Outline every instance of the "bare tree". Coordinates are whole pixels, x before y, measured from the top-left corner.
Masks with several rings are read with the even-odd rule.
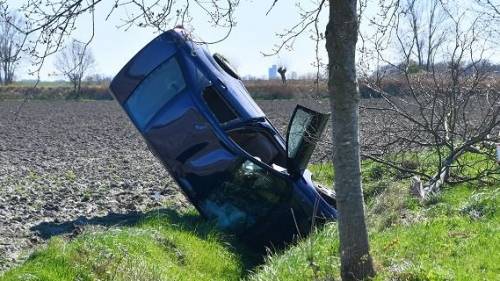
[[[416,25],[415,16],[410,15],[411,20],[407,26],[402,20],[419,0],[412,0],[409,6],[392,6],[389,23],[381,29],[384,34],[375,40],[385,39],[392,48],[376,48],[377,57],[397,71],[381,79],[375,79],[370,75],[365,75],[364,83],[381,96],[382,100],[379,106],[364,108],[373,114],[382,113],[382,119],[375,133],[379,136],[377,143],[373,143],[366,147],[366,157],[385,164],[406,176],[415,176],[413,183],[413,191],[424,199],[438,191],[444,183],[451,184],[474,180],[486,181],[499,179],[500,171],[494,160],[494,142],[500,141],[500,85],[488,66],[487,56],[499,53],[489,41],[493,31],[487,22],[480,20],[485,14],[459,7],[460,3],[447,3],[436,0],[431,2],[432,11],[431,15],[439,12],[444,15],[439,28],[445,31],[439,34],[439,40],[428,40],[428,50],[432,50],[426,61],[420,60],[419,39],[415,32],[408,36],[404,28],[408,26],[413,30]],[[384,86],[395,81],[400,85],[398,94],[388,93]],[[390,59],[390,52],[402,53],[402,58],[396,62]],[[431,26],[434,20],[432,16],[420,24],[423,26]],[[414,60],[428,67],[413,69]],[[379,41],[374,46],[385,45]],[[435,57],[439,57],[442,61],[436,62]],[[425,184],[420,181],[423,177]]]
[[[23,38],[23,34],[10,23],[14,23],[18,26],[22,26],[24,23],[20,16],[13,14],[6,18],[0,17],[0,64],[1,74],[0,79],[4,85],[11,84],[14,80],[16,70],[19,65],[21,58],[21,47]]]
[[[67,78],[73,86],[73,91],[78,99],[80,94],[82,81],[85,76],[95,65],[95,60],[90,48],[86,48],[84,43],[82,43],[74,39],[72,42],[59,52],[56,58],[55,65],[58,72],[59,72]]]
[[[285,85],[286,85],[286,71],[287,71],[286,67],[282,66],[281,65],[278,69],[278,73],[280,74],[282,80],[282,84]]]
[[[368,245],[368,237],[364,217],[364,211],[360,172],[360,156],[358,128],[358,108],[360,96],[357,85],[355,54],[359,25],[358,0],[320,0],[310,2],[311,9],[304,7],[298,1],[300,20],[283,33],[277,35],[280,41],[273,53],[277,53],[282,49],[291,46],[296,38],[309,31],[311,27],[318,47],[320,40],[326,37],[326,47],[329,59],[329,93],[332,104],[335,146],[335,188],[337,192],[339,213],[338,225],[340,234],[342,280],[360,280],[374,275],[374,271]],[[235,23],[234,12],[240,0],[208,1],[191,0],[181,1],[170,0],[149,2],[141,1],[114,0],[108,11],[108,18],[119,8],[126,8],[130,17],[124,21],[122,27],[126,29],[133,27],[152,27],[160,32],[179,24],[189,23],[191,13],[196,12],[199,18],[205,16],[214,26],[225,28],[227,32],[219,41],[226,39]],[[94,12],[98,7],[106,9],[102,0],[93,0],[89,1],[75,0],[62,1],[50,0],[45,1],[27,0],[21,8],[31,21],[28,29],[21,29],[27,37],[31,35],[34,46],[28,49],[40,67],[48,55],[57,52],[64,41],[74,30],[76,19],[82,15],[90,13],[94,18]],[[320,31],[320,20],[324,10],[330,13],[324,19],[330,19],[323,37]],[[266,14],[270,14],[278,1],[270,1],[270,7]],[[90,38],[93,39],[93,24]]]
[[[107,76],[100,74],[94,74],[92,75],[87,75],[85,79],[85,84],[90,85],[104,86],[108,87],[112,80],[112,77]]]
[[[442,28],[444,19],[443,11],[439,7],[439,1],[429,1],[407,0],[402,11],[410,29],[411,37],[411,43],[415,45],[412,50],[417,60],[418,69],[424,69],[429,71],[430,67],[433,62],[434,54],[437,48],[443,43],[445,35],[445,30]]]
[[[497,0],[475,0],[480,7],[482,7],[485,11],[491,15],[493,15],[500,16],[500,2]]]

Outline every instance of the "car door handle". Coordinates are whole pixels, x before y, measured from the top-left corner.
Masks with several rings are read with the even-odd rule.
[[[202,130],[206,129],[206,124],[200,123],[195,123],[194,126],[195,129],[198,130]]]
[[[226,85],[219,79],[217,79],[217,83],[222,89],[222,90],[226,91],[227,89]]]

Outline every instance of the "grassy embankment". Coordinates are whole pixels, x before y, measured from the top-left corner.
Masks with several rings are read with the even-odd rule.
[[[219,233],[208,223],[204,222],[193,212],[179,214],[170,210],[167,212],[153,212],[138,224],[130,227],[117,227],[107,230],[86,230],[83,234],[72,240],[60,237],[52,238],[48,245],[38,250],[21,266],[6,273],[1,280],[242,280],[338,280],[339,259],[337,234],[335,224],[328,224],[313,235],[287,250],[267,257],[264,264],[252,268],[255,259],[251,252],[235,243],[231,238]],[[441,194],[426,202],[420,202],[408,194],[408,180],[400,179],[377,164],[364,161],[363,166],[364,187],[372,252],[376,268],[379,273],[375,280],[496,280],[500,274],[500,218],[498,208],[499,204],[500,182],[487,186],[467,184],[446,188]],[[333,172],[329,164],[311,165],[317,181],[327,184],[331,183]]]
[[[366,182],[364,191],[367,202],[367,220],[369,228],[372,254],[376,268],[379,273],[375,280],[497,280],[500,275],[500,214],[498,208],[500,201],[500,182],[490,186],[480,186],[465,184],[447,188],[439,195],[426,202],[420,202],[408,193],[408,180],[396,180],[387,174],[380,178],[380,166],[365,162],[363,169],[363,176]],[[335,225],[329,225],[295,247],[283,253],[268,258],[266,262],[250,280],[339,280],[338,273],[339,264],[338,241]],[[311,170],[316,173],[318,181],[328,183],[332,181],[333,173],[329,165],[314,165]],[[374,175],[378,180],[373,180]]]
[[[1,280],[185,280],[238,280],[245,272],[245,268],[250,267],[238,253],[246,251],[236,246],[229,246],[230,239],[224,237],[214,229],[212,225],[203,221],[195,212],[179,213],[170,210],[164,211],[151,211],[136,225],[129,227],[116,227],[105,230],[87,230],[76,238],[71,240],[61,237],[53,237],[46,246],[33,253],[23,265],[6,273]]]

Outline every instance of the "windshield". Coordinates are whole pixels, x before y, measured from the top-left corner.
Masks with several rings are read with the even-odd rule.
[[[125,107],[132,117],[137,127],[142,131],[161,108],[186,87],[186,84],[179,65],[174,56],[172,58],[163,63],[144,79],[140,85],[135,89],[133,93],[126,102]]]

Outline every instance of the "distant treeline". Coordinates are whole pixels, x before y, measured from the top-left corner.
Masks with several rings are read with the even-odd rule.
[[[289,80],[285,86],[278,80],[248,80],[243,82],[251,95],[256,99],[283,99],[306,98],[328,98],[328,93],[326,81],[321,80],[318,87],[314,80]],[[46,100],[55,99],[75,99],[76,97],[71,86],[66,83],[42,82],[36,87],[27,83],[4,86],[0,86],[0,100],[13,99],[23,99],[27,97],[34,99]],[[360,93],[362,98],[381,98],[380,90],[391,96],[396,96],[408,94],[408,83],[402,79],[389,79],[379,83],[379,89],[376,91],[361,80],[359,85]],[[112,100],[112,96],[108,93],[108,84],[83,85],[79,99],[102,100]],[[500,78],[495,80],[500,83]]]
[[[76,97],[72,86],[36,86],[38,87],[31,86],[9,85],[9,86],[0,86],[0,100],[15,99],[23,99],[25,98],[41,100],[75,99]],[[82,86],[81,93],[78,98],[80,99],[99,100],[113,100],[112,96],[109,94],[107,86]]]
[[[326,82],[321,81],[318,89],[314,81],[308,80],[294,80],[288,81],[287,85],[283,85],[281,81],[275,80],[253,80],[251,81],[244,81],[249,92],[256,99],[286,99],[316,97],[327,97],[327,89]],[[36,87],[27,83],[4,86],[0,86],[0,100],[13,99],[23,99],[27,97],[31,99],[47,100],[58,99],[74,99],[77,97],[74,93],[72,87],[66,83],[48,83],[42,82]],[[109,94],[107,85],[83,85],[78,99],[105,100],[112,100],[112,96]]]

